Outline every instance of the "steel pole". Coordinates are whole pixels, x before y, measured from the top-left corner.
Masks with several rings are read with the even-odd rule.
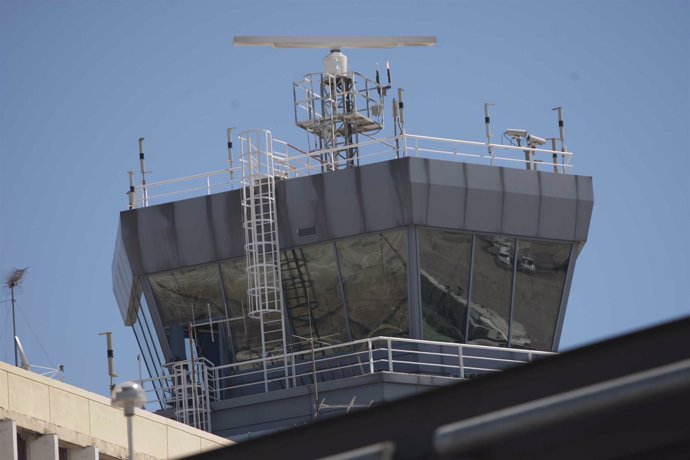
[[[128,449],[129,460],[134,460],[133,434],[133,423],[131,414],[130,416],[126,416],[127,422]]]
[[[14,349],[14,361],[15,367],[18,367],[18,361],[17,346],[15,338],[16,336],[16,327],[15,306],[14,285],[10,285],[11,293],[12,312],[13,332],[13,339]]]

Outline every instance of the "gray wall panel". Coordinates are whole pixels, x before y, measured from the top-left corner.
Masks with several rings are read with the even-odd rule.
[[[358,205],[362,207],[366,232],[377,231],[405,225],[409,222],[409,212],[405,212],[409,205],[409,192],[405,193],[408,187],[407,177],[400,177],[396,168],[400,163],[385,162],[373,164],[365,168],[356,168],[355,173],[358,178],[358,184],[361,189],[361,196]]]
[[[139,248],[141,256],[143,272],[148,273],[159,271],[162,267],[177,266],[182,266],[178,253],[175,224],[175,203],[143,209],[138,209],[136,213],[136,225],[139,242]]]
[[[276,184],[277,212],[279,217],[279,238],[282,248],[317,241],[320,234],[329,232],[324,213],[318,208],[324,204],[319,198],[323,189],[323,180],[317,181],[308,178],[300,178],[287,181],[281,181]],[[316,227],[317,234],[305,237],[299,237],[297,233],[298,228]]]
[[[578,241],[586,239],[592,207],[592,178],[415,158],[406,158],[354,168],[277,182],[276,188],[281,246],[285,248],[413,224],[472,231]],[[133,276],[243,256],[244,233],[242,228],[241,191],[237,190],[208,196],[121,212],[121,238]],[[316,227],[316,235],[298,238],[298,228]]]
[[[217,248],[215,248],[214,227],[212,223],[212,215],[209,210],[211,201],[209,198],[199,202],[194,198],[193,200],[185,200],[174,203],[174,209],[175,245],[178,249],[179,261],[185,265],[196,265],[217,258]]]
[[[576,178],[577,192],[577,196],[578,200],[577,205],[577,219],[575,231],[575,239],[578,241],[586,241],[587,239],[594,203],[592,178],[587,176],[573,176]]]
[[[503,220],[502,233],[527,236],[537,236],[539,231],[540,209],[540,193],[539,174],[533,171],[526,171],[515,169],[503,169],[505,193],[503,207]]]
[[[465,217],[465,229],[485,232],[500,233],[502,224],[503,206],[503,199],[502,168],[484,166],[480,165],[466,164],[467,176],[467,201]]]
[[[115,245],[112,266],[111,264],[113,290],[114,296],[125,325],[131,323],[131,306],[132,292],[134,288],[134,278],[129,263],[121,235],[121,227],[118,223],[118,228]]]
[[[577,194],[575,176],[571,175],[558,175],[550,173],[539,173],[542,193],[540,213],[539,237],[566,240],[574,240],[577,214]]]
[[[326,210],[326,222],[328,233],[318,235],[322,237],[338,238],[366,232],[367,224],[362,203],[364,197],[361,189],[359,167],[345,170],[330,172],[322,175],[325,206]]]
[[[410,180],[412,192],[411,204],[413,220],[416,224],[455,228],[463,228],[465,223],[465,215],[466,189],[464,164],[460,163],[420,161],[416,159],[410,159]]]
[[[212,233],[214,240],[214,247],[217,252],[216,260],[224,260],[241,256],[244,254],[244,236],[242,224],[241,191],[237,190],[232,192],[216,194],[209,196],[210,206]]]

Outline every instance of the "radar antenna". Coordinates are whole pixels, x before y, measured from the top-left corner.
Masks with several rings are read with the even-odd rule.
[[[359,161],[358,135],[381,131],[384,125],[384,97],[390,85],[390,70],[387,64],[388,87],[382,86],[378,77],[373,80],[359,73],[348,70],[348,58],[340,50],[347,48],[388,48],[414,46],[433,46],[436,42],[436,36],[403,36],[397,37],[353,36],[236,36],[233,40],[233,46],[266,46],[276,48],[317,48],[331,50],[323,59],[323,69],[321,73],[306,74],[303,79],[293,83],[295,124],[317,138],[315,149],[310,152],[321,162],[321,169],[325,171],[357,166]]]

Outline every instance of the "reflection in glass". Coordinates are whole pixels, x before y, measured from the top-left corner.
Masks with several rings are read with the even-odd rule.
[[[564,286],[571,248],[570,244],[528,240],[520,239],[518,243],[516,286],[513,310],[512,347],[519,348],[529,348],[541,350],[551,350],[562,293]]]
[[[494,346],[507,346],[509,341],[509,313],[510,307],[515,239],[499,236],[476,235],[475,244],[472,279],[471,308],[469,322],[469,338],[468,343],[473,343]]]
[[[223,282],[230,320],[229,325],[232,336],[236,362],[261,358],[260,320],[248,317],[247,287],[246,262],[244,258],[222,262],[221,267]]]
[[[418,228],[420,268],[420,281],[423,323],[423,339],[437,341],[457,342],[462,343],[465,339],[469,269],[472,239],[471,235],[457,232]]]
[[[282,251],[281,270],[284,298],[293,335],[292,342],[296,344],[295,349],[308,349],[310,345],[306,340],[313,338],[320,339],[316,346],[349,341],[340,291],[334,248],[333,243],[327,243]]]
[[[352,336],[353,340],[378,336],[408,336],[407,263],[407,229],[400,229],[374,234],[369,234],[338,241],[336,244],[340,262],[342,279],[347,301]]]
[[[142,293],[139,297],[139,305],[137,309],[137,321],[133,326],[146,367],[149,373],[150,377],[156,377],[163,374],[163,365],[165,361],[159,342],[155,334],[155,330],[146,301],[145,297]]]
[[[150,275],[149,278],[156,302],[159,307],[162,321],[165,326],[174,323],[181,325],[185,325],[190,322],[208,319],[210,314],[212,318],[225,317],[225,312],[220,285],[220,278],[217,265],[213,264],[203,266],[188,268]]]

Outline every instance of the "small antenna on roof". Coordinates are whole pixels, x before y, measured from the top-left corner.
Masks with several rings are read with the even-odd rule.
[[[11,293],[12,316],[13,328],[13,335],[16,339],[16,326],[15,303],[15,293],[14,289],[21,284],[26,273],[29,267],[20,268],[15,268],[10,272],[6,278],[5,282],[6,286],[10,289]],[[18,352],[16,343],[15,342],[14,352],[15,366],[18,366]]]
[[[150,174],[152,171],[146,171],[145,168],[144,142],[144,138],[142,137],[138,139],[139,147],[140,168],[142,180],[142,190],[143,196],[142,200],[145,207],[148,205],[148,200],[146,184],[146,174]]]
[[[105,335],[107,340],[107,349],[108,369],[108,373],[110,380],[109,392],[111,392],[114,387],[114,378],[118,377],[114,372],[114,356],[112,344],[112,332],[109,331],[97,334],[101,336]]]
[[[22,345],[18,337],[14,335],[14,338],[15,344],[19,352],[19,353],[21,360],[21,368],[28,371],[31,371],[31,367],[29,363],[26,355]]]

